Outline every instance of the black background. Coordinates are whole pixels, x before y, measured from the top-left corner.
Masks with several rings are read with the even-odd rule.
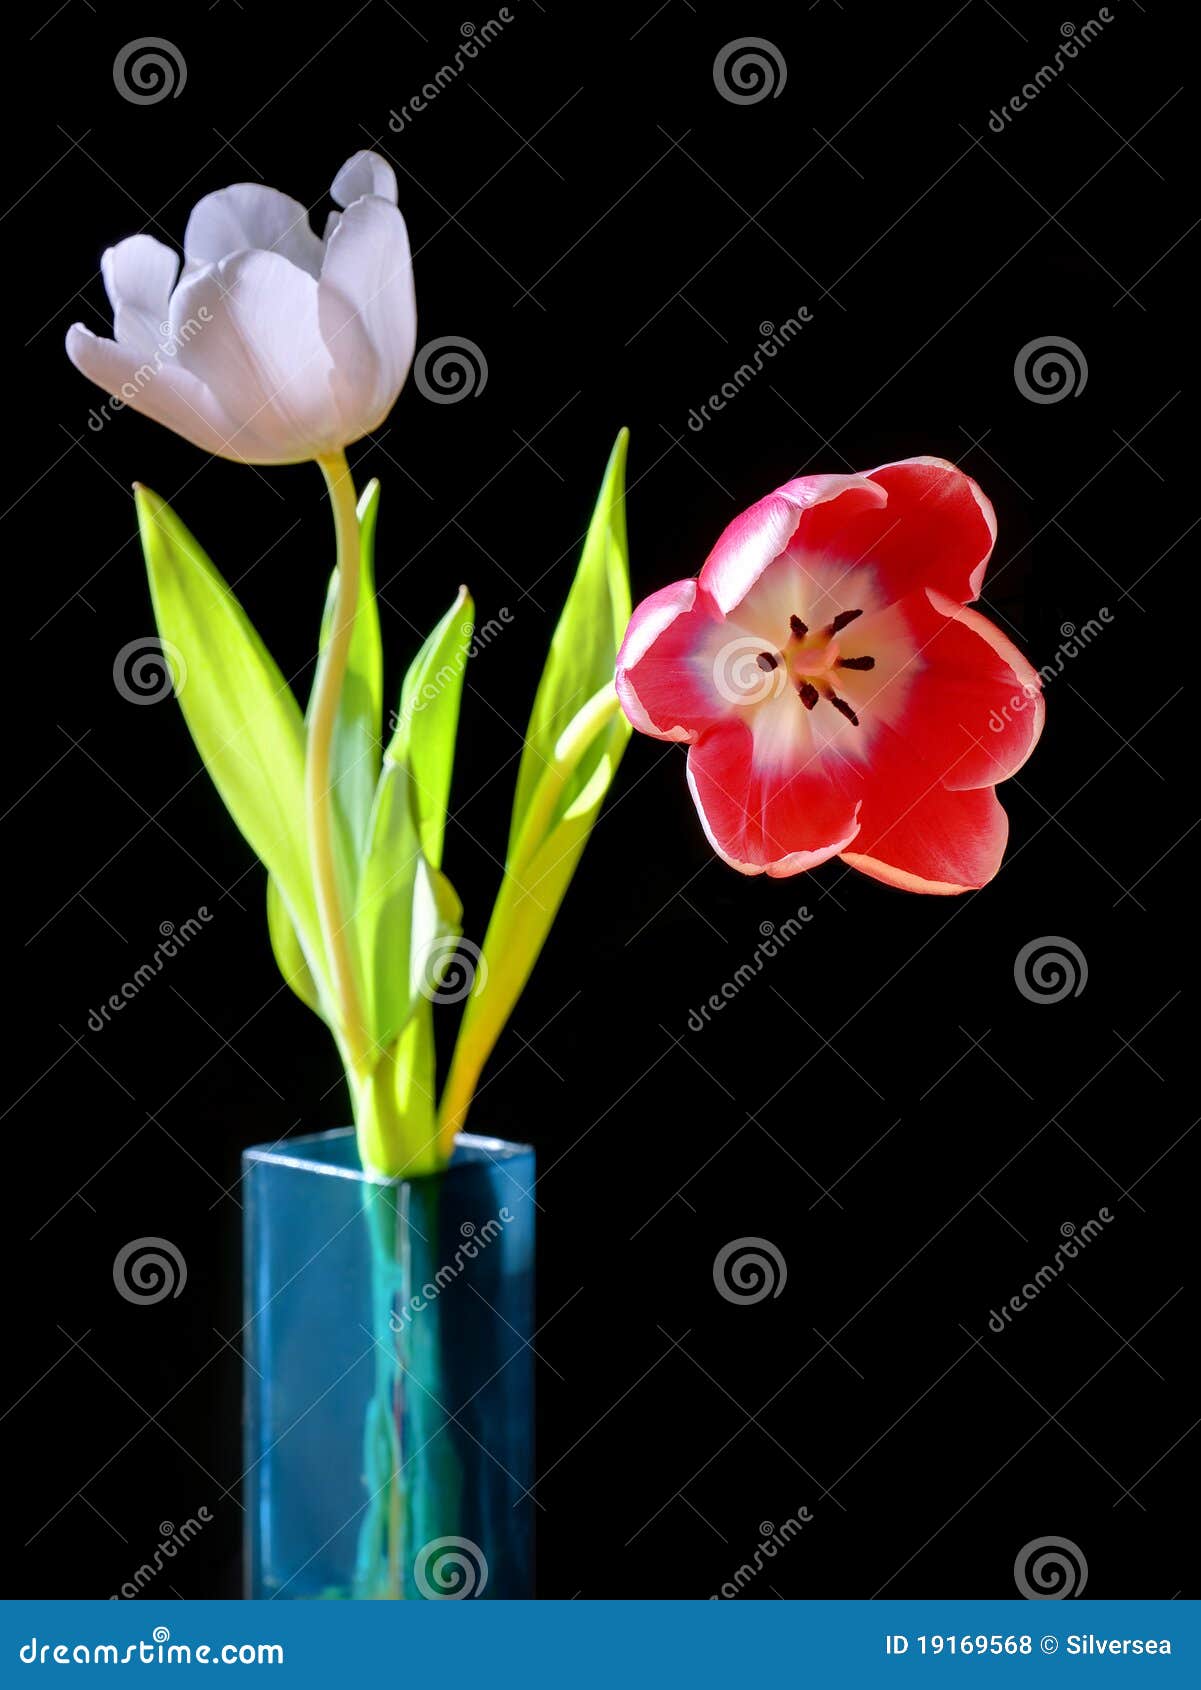
[[[116,653],[153,630],[128,487],[138,477],[166,496],[215,557],[303,697],[332,544],[318,471],[220,464],[132,413],[90,430],[93,391],[62,355],[68,323],[108,324],[97,259],[106,244],[142,228],[178,245],[191,203],[230,180],[266,180],[325,212],[333,172],[355,148],[376,143],[394,162],[415,251],[421,337],[466,336],[486,355],[487,387],[457,405],[433,405],[409,384],[384,431],[351,451],[356,477],[384,483],[378,555],[390,687],[463,578],[487,617],[513,616],[468,678],[447,857],[477,942],[496,886],[523,723],[613,434],[631,426],[629,520],[635,596],[692,572],[735,512],[798,470],[858,469],[924,451],[960,461],[996,502],[1001,534],[983,602],[1037,664],[1054,664],[1068,625],[1111,620],[1047,685],[1048,730],[1032,762],[1004,790],[1012,843],[997,881],[961,901],[907,897],[832,863],[795,881],[744,880],[711,857],[687,795],[681,750],[636,737],[547,949],[479,1094],[475,1124],[538,1145],[540,1594],[708,1596],[753,1553],[762,1529],[808,1507],[813,1521],[748,1596],[1014,1595],[1014,1556],[1040,1535],[1069,1537],[1087,1561],[1090,1596],[1175,1596],[1191,1575],[1175,1540],[1188,1493],[1193,1086],[1193,507],[1191,96],[1166,8],[1111,0],[1109,23],[999,136],[987,122],[1093,10],[966,0],[883,8],[833,0],[787,8],[511,1],[512,23],[398,136],[387,122],[489,13],[375,0],[312,12],[231,1],[159,11],[73,0],[30,21],[11,74],[37,101],[8,152],[10,427],[6,574],[22,603],[11,617],[6,836],[11,1013],[29,1012],[6,1062],[8,1593],[109,1595],[154,1548],[161,1525],[209,1509],[215,1521],[170,1569],[173,1593],[209,1597],[239,1590],[239,1150],[347,1119],[333,1045],[279,982],[266,941],[260,872],[206,781],[174,703],[135,708],[113,686]],[[181,1298],[138,1308],[116,1296],[111,1262],[127,1239],[166,1235],[189,1264]],[[140,107],[118,95],[111,64],[127,40],[167,33],[188,66],[179,97]],[[714,1291],[716,1251],[748,1234],[773,1241],[789,1269],[780,1297],[738,1307]],[[788,66],[779,97],[739,106],[717,92],[714,56],[740,34],[768,37]],[[1070,939],[1088,963],[1080,995],[1033,1003],[1014,984],[1018,949],[1042,935]],[[1075,396],[1037,405],[1014,382],[1019,349],[1050,334],[1074,341],[1089,371]],[[202,905],[213,918],[163,975],[98,1035],[87,1016]],[[1103,1236],[1001,1336],[988,1316],[1105,1205]],[[775,363],[699,433],[688,416],[802,305],[813,319]],[[806,930],[699,1034],[688,1016],[802,906]]]

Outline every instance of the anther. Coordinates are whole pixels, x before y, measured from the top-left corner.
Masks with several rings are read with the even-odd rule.
[[[757,665],[762,671],[770,673],[778,667],[778,659],[770,652],[764,651],[759,653],[756,659]]]
[[[802,702],[808,710],[812,710],[818,702],[819,694],[816,687],[808,681],[803,681],[798,684],[797,691]]]
[[[836,661],[836,666],[848,669],[862,671],[871,671],[875,666],[875,659],[871,656],[860,656],[862,657],[849,658],[839,657]]]
[[[850,705],[843,699],[831,692],[827,695],[829,700],[842,715],[855,726],[859,726],[859,718]]]
[[[862,609],[855,609],[837,614],[829,626],[829,635],[834,635],[863,614]]]
[[[800,617],[794,614],[790,618],[790,628],[793,635],[798,638],[804,638],[808,633],[808,626],[802,621]]]

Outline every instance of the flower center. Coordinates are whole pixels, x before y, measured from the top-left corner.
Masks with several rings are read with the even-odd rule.
[[[784,663],[792,684],[806,710],[813,710],[821,698],[826,700],[856,727],[860,719],[850,704],[837,694],[831,678],[836,670],[869,671],[875,667],[875,657],[868,655],[842,656],[837,637],[840,632],[863,614],[861,608],[838,613],[825,628],[812,632],[800,617],[794,614],[789,619],[789,638],[779,652],[763,651],[757,656],[757,665],[765,672],[771,672]]]

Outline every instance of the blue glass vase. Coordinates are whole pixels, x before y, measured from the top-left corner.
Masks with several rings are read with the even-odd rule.
[[[533,1596],[533,1386],[534,1152],[529,1146],[460,1134],[449,1168],[429,1177],[392,1181],[362,1172],[352,1129],[345,1129],[245,1151],[246,1585],[249,1598],[385,1599],[526,1598]]]

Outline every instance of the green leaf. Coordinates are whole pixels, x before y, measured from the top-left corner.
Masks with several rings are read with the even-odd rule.
[[[304,803],[305,731],[297,700],[234,595],[198,544],[163,499],[140,485],[135,495],[153,605],[160,636],[183,660],[177,697],[201,757],[236,824],[275,882],[314,982],[322,980],[323,951],[309,872]]]
[[[405,676],[396,730],[386,753],[371,818],[369,843],[361,867],[356,925],[367,990],[367,1010],[371,1036],[381,1046],[390,1046],[404,1029],[421,995],[435,990],[437,958],[452,949],[461,925],[461,904],[440,868],[462,682],[472,631],[472,601],[464,588],[423,646]]]
[[[274,956],[286,983],[307,1006],[324,1018],[318,989],[279,888],[275,880],[268,875],[266,902],[269,935]]]
[[[578,568],[558,625],[533,706],[518,775],[509,844],[510,853],[520,834],[528,808],[557,741],[573,718],[613,676],[616,656],[631,614],[624,484],[629,431],[622,429],[614,442]],[[578,784],[582,787],[591,776],[592,767],[578,770]]]
[[[422,646],[403,682],[396,730],[388,750],[389,759],[407,765],[412,776],[422,847],[427,858],[436,869],[441,865],[462,688],[473,632],[474,605],[466,587],[460,587],[457,599]]]
[[[616,655],[628,621],[630,600],[623,503],[626,435],[623,431],[614,447],[574,583],[555,634],[534,707],[518,781],[504,878],[494,905],[472,991],[468,997],[441,1112],[444,1156],[449,1154],[485,1062],[514,1007],[546,939],[630,737],[630,727],[619,708],[613,684]]]

